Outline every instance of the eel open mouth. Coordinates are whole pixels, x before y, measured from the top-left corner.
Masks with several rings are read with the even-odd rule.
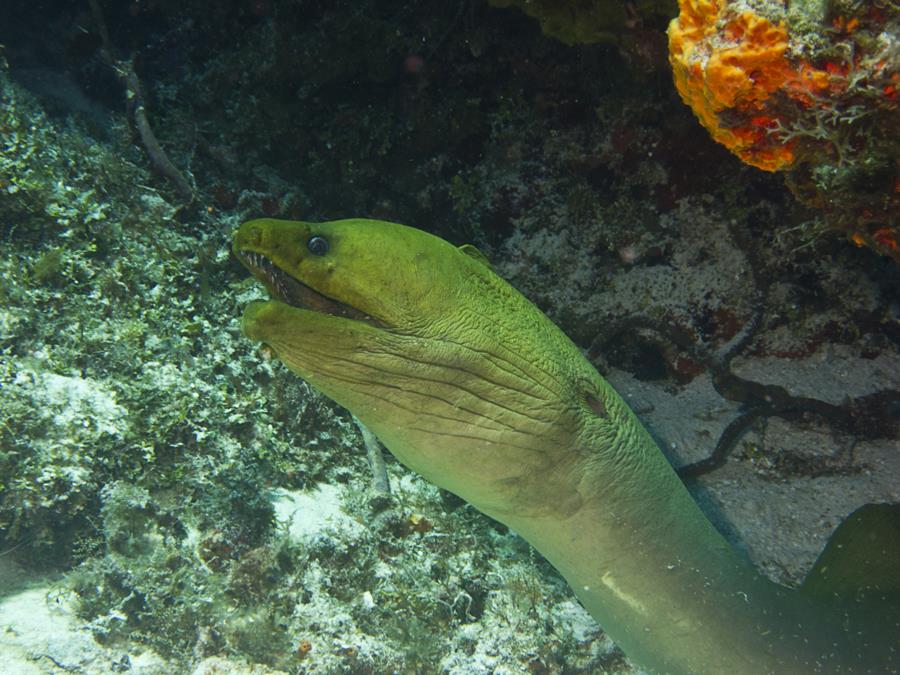
[[[249,251],[236,252],[237,257],[251,272],[258,279],[263,282],[272,297],[290,306],[339,317],[361,321],[377,327],[382,327],[381,323],[369,315],[351,306],[326,296],[289,275],[260,253]]]

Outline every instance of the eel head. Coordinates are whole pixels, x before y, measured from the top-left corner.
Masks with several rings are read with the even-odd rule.
[[[579,439],[585,414],[600,407],[597,376],[566,337],[529,302],[493,272],[483,257],[470,247],[458,247],[418,229],[380,221],[355,219],[318,223],[261,219],[244,223],[235,235],[233,249],[239,259],[266,287],[273,299],[250,304],[245,311],[242,327],[249,338],[266,343],[291,370],[358,416],[401,461],[437,484],[456,493],[492,515],[551,509],[567,511],[577,507],[578,495],[562,488],[579,469]]]

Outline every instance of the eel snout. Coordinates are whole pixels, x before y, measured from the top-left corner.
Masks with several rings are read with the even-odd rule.
[[[263,254],[253,251],[235,251],[236,255],[242,264],[258,279],[264,284],[272,297],[290,306],[323,314],[361,321],[380,327],[380,324],[369,315],[347,304],[326,296],[295,278],[283,270]]]

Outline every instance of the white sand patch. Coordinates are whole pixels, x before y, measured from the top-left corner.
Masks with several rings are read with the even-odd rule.
[[[273,492],[273,504],[277,520],[295,541],[306,540],[329,529],[336,529],[348,531],[354,534],[361,534],[365,529],[342,510],[341,489],[330,484],[320,484],[310,491],[291,491],[280,489]]]
[[[85,675],[106,675],[121,666],[123,654],[120,650],[107,650],[96,642],[84,627],[80,628],[69,603],[59,592],[59,588],[53,580],[32,576],[11,562],[0,559],[0,672],[21,675],[42,675],[64,671],[81,673]],[[149,675],[168,672],[164,670],[150,671],[143,669],[139,671]],[[171,666],[165,665],[171,673]]]
[[[125,643],[105,648],[94,640],[87,626],[79,622],[71,605],[60,592],[64,588],[53,579],[30,574],[10,561],[0,558],[0,675],[58,675],[64,671],[84,675],[106,675],[117,672],[126,672],[130,675],[187,675],[188,671],[140,645]],[[285,675],[283,671],[222,657],[207,658],[193,670],[194,675]]]

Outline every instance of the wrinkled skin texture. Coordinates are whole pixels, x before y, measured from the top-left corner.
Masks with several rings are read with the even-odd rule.
[[[333,223],[288,225],[269,220],[248,222],[236,236],[235,249],[261,253],[294,278],[369,315],[383,327],[273,302],[251,305],[244,317],[244,331],[250,338],[268,343],[288,367],[362,419],[404,464],[491,514],[574,510],[581,497],[561,488],[583,474],[578,461],[597,461],[597,457],[579,455],[572,450],[593,441],[587,435],[605,437],[611,453],[622,444],[613,437],[621,427],[590,414],[585,396],[616,397],[611,412],[624,418],[631,414],[566,337],[478,259],[437,238],[411,228],[374,221],[349,220]],[[331,247],[326,256],[309,255],[305,242],[324,233]]]
[[[590,613],[639,665],[657,673],[886,672],[897,662],[890,631],[881,644],[867,626],[861,641],[855,613],[779,587],[760,576],[710,525],[634,415],[567,337],[526,299],[495,274],[478,253],[401,224],[355,219],[320,223],[256,220],[244,224],[234,238],[234,252],[265,284],[275,299],[249,305],[242,324],[247,337],[268,344],[290,369],[359,417],[402,463],[520,533],[561,572]]]

